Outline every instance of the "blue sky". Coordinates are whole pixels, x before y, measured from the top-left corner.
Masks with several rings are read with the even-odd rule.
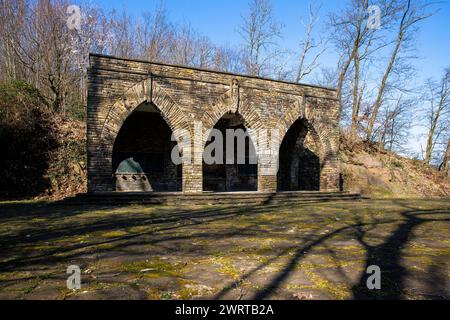
[[[248,9],[248,0],[165,0],[163,2],[168,11],[171,20],[175,22],[188,22],[197,30],[211,38],[214,43],[221,44],[239,45],[240,39],[237,29],[241,21],[241,15],[246,13]],[[450,1],[444,1],[437,4],[434,8],[439,8],[439,12],[424,22],[421,27],[421,31],[417,40],[417,47],[419,59],[415,62],[420,80],[432,77],[439,78],[444,68],[450,66],[450,43],[449,39],[450,27]],[[283,47],[290,49],[297,49],[304,33],[304,29],[300,22],[302,17],[307,18],[309,5],[311,3],[315,6],[321,6],[321,22],[327,21],[326,14],[343,6],[346,1],[340,0],[309,1],[305,0],[273,0],[274,12],[277,20],[284,24],[284,35],[280,42]],[[153,11],[162,2],[158,0],[92,0],[96,4],[105,9],[115,9],[119,11],[126,9],[128,13],[138,16],[144,11]],[[322,63],[331,66],[336,62],[333,53],[330,49],[326,56],[322,57]]]
[[[248,12],[248,0],[162,0],[172,22],[188,22],[197,30],[211,39],[214,43],[233,46],[239,46],[241,40],[237,30],[242,20],[241,16]],[[450,66],[450,1],[443,1],[434,5],[434,9],[438,10],[436,14],[422,23],[420,32],[417,36],[416,48],[418,58],[414,62],[417,71],[415,79],[409,79],[414,83],[419,85],[429,78],[439,79],[443,73],[443,69]],[[327,14],[339,9],[345,5],[346,1],[342,0],[272,0],[275,18],[284,25],[283,38],[279,42],[281,47],[292,50],[298,50],[305,31],[300,19],[307,20],[310,3],[315,7],[321,7],[320,14],[316,36],[325,33],[323,29],[327,18]],[[114,9],[119,12],[123,10],[134,16],[138,16],[145,11],[153,11],[161,4],[161,0],[90,0],[107,11]],[[420,151],[420,144],[425,145],[423,128],[416,126],[411,133],[409,148],[416,152]],[[334,67],[338,59],[331,48],[321,58],[320,62],[322,67]]]

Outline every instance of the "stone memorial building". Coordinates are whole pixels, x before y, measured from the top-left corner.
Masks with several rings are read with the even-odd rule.
[[[333,89],[188,67],[90,54],[87,118],[88,177],[88,193],[113,192],[180,192],[187,193],[249,191],[266,192],[289,191],[339,191],[338,145],[339,141],[339,102]],[[252,163],[248,157],[241,164],[209,164],[193,161],[180,164],[172,162],[172,155],[175,145],[181,153],[190,152],[194,155],[201,155],[210,141],[208,133],[213,128],[223,131],[230,129],[255,130],[261,129],[276,130],[280,138],[280,147],[274,152],[278,162],[279,171],[272,174],[262,174],[262,162],[258,154]],[[197,124],[203,127],[201,143],[172,138],[172,133],[182,131],[194,134]],[[255,148],[253,139],[247,138],[245,147],[248,151]]]

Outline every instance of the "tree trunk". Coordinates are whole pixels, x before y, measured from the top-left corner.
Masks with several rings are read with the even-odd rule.
[[[401,44],[402,44],[404,37],[405,26],[406,20],[407,15],[410,9],[410,1],[408,1],[407,7],[403,15],[399,28],[396,44],[391,56],[390,61],[384,74],[378,93],[377,98],[375,102],[373,111],[371,116],[369,122],[366,134],[367,140],[371,140],[372,138],[373,130],[379,110],[381,106],[385,88],[386,88],[388,78],[396,61],[398,52]]]
[[[428,165],[430,163],[433,149],[435,132],[437,127],[443,106],[444,102],[442,96],[441,97],[441,101],[440,99],[439,105],[434,116],[431,120],[431,125],[428,134],[427,140],[426,151],[425,161]]]
[[[448,175],[449,164],[450,156],[450,139],[449,137],[448,141],[442,164],[441,163],[440,170],[445,173],[444,174]]]
[[[433,138],[435,125],[430,130],[428,134],[427,141],[426,149],[425,162],[428,164],[430,164],[431,160],[432,149],[433,143]]]
[[[352,137],[357,135],[359,110],[358,106],[358,102],[359,76],[359,56],[358,49],[355,53],[354,58],[355,74],[354,78],[353,99],[352,114],[351,133]]]

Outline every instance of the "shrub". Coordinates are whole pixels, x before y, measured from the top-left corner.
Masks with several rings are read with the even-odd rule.
[[[45,177],[45,173],[49,165],[49,152],[57,147],[51,112],[38,91],[24,81],[14,81],[0,84],[0,146],[2,153],[0,160],[0,193],[2,198],[12,198],[20,196],[33,196],[41,193],[49,187],[49,181]]]

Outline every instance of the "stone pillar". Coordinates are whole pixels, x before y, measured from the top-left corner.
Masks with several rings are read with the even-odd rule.
[[[184,163],[182,169],[183,193],[203,193],[203,178],[202,165],[195,164],[189,163]]]
[[[111,164],[109,159],[93,159],[91,158],[88,165],[89,166],[88,173],[88,193],[104,192],[108,192],[115,191],[115,185],[111,170]]]
[[[88,189],[88,193],[104,192],[108,192],[115,191],[115,183],[112,174],[112,149],[103,150],[89,140],[89,132],[88,134],[87,162],[88,181],[87,182]]]
[[[320,165],[321,169],[320,176],[320,191],[339,191],[340,186],[339,179],[340,174],[339,155],[339,140],[340,132],[339,128],[340,112],[340,104],[339,99],[335,98],[323,99],[325,98],[316,98],[314,99],[309,99],[310,119],[314,129],[320,142]]]
[[[275,154],[260,152],[258,156],[258,192],[277,192],[278,186],[278,176],[277,178],[279,155],[277,150]]]
[[[265,161],[264,161],[259,161],[258,164],[258,192],[277,192],[278,186],[278,180],[277,175],[275,171],[270,165],[267,161],[265,165]],[[260,159],[261,160],[261,156]]]
[[[324,162],[320,177],[320,191],[329,192],[339,191],[339,163],[337,159],[331,159],[331,160]]]
[[[267,176],[269,175],[258,175],[258,192],[276,192],[277,190],[277,176],[275,175]]]

